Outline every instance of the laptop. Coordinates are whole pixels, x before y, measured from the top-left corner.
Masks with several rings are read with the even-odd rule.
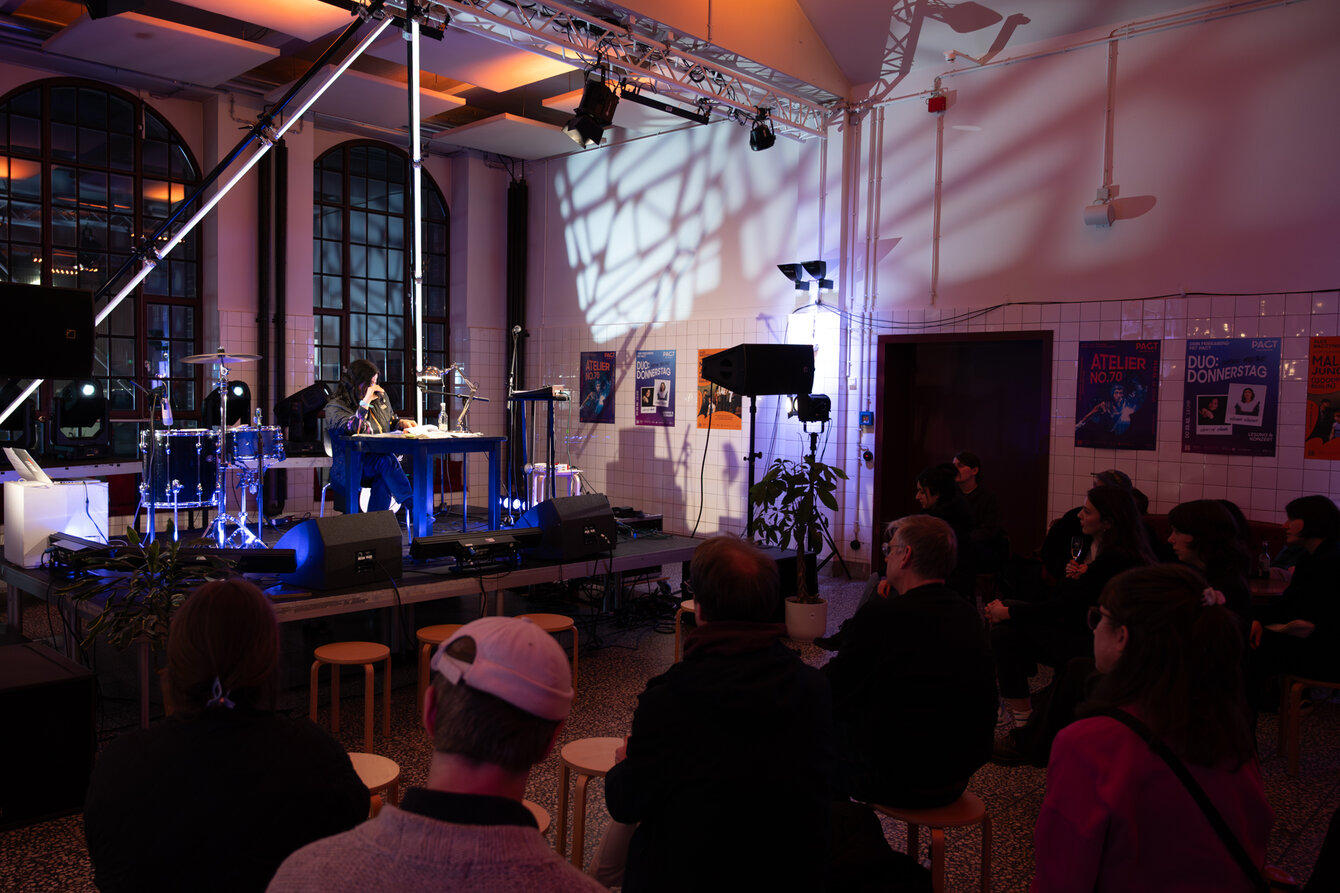
[[[25,449],[5,447],[3,451],[12,468],[19,474],[22,480],[42,484],[53,484],[52,480]]]

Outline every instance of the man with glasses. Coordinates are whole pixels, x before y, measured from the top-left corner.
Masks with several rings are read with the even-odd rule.
[[[927,515],[912,515],[893,522],[887,555],[888,592],[864,605],[847,625],[838,653],[822,668],[833,689],[839,793],[861,801],[906,808],[927,808],[952,804],[964,791],[969,779],[990,757],[997,705],[994,671],[985,634],[973,606],[945,585],[956,559],[956,539],[948,523]]]

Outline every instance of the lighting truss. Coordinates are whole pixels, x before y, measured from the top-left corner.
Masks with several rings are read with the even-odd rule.
[[[642,24],[649,28],[654,23],[629,20],[629,26],[612,23],[587,12],[558,3],[522,4],[501,0],[432,0],[417,8],[411,0],[387,0],[386,9],[403,17],[409,9],[424,17],[428,27],[440,23],[558,60],[579,68],[589,68],[599,60],[629,76],[654,82],[658,93],[699,109],[706,105],[726,118],[738,111],[752,118],[759,107],[767,107],[776,132],[797,140],[824,136],[827,122],[840,112],[841,99],[835,95],[821,102],[779,88],[762,78],[726,66],[720,61],[689,53],[652,35],[632,30]]]

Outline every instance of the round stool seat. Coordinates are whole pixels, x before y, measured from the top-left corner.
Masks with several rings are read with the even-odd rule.
[[[572,864],[580,869],[583,865],[583,851],[587,784],[592,777],[604,777],[615,764],[615,750],[624,744],[624,738],[610,737],[594,737],[572,741],[560,750],[560,771],[558,808],[558,824],[556,848],[561,856],[566,844],[566,823],[567,793],[570,776],[575,771],[577,776],[573,821],[573,844],[571,858]]]
[[[686,613],[690,613],[696,615],[696,602],[692,599],[686,599],[681,602],[674,616],[674,632],[675,636],[674,649],[674,661],[679,662],[682,652],[681,618]]]
[[[574,697],[577,689],[578,671],[578,656],[579,648],[577,627],[574,618],[565,615],[546,613],[530,613],[518,615],[518,617],[530,620],[547,633],[552,634],[568,631],[572,632],[572,655],[571,659]]]
[[[977,824],[986,814],[985,806],[981,798],[970,792],[966,792],[953,803],[942,807],[922,809],[903,809],[875,804],[871,806],[879,812],[897,820],[923,826],[954,827]]]
[[[371,814],[375,815],[379,810],[381,800],[376,796],[385,792],[385,800],[393,805],[398,803],[398,789],[401,772],[399,765],[391,759],[378,755],[352,751],[348,755],[355,771],[374,799]]]
[[[416,637],[419,644],[435,646],[440,644],[447,639],[457,631],[462,628],[463,624],[451,623],[453,624],[440,624],[423,627],[416,631]]]
[[[905,809],[870,803],[873,810],[907,824],[907,854],[918,859],[918,828],[924,825],[932,831],[931,852],[932,889],[937,893],[943,893],[946,888],[946,849],[944,828],[977,825],[981,827],[982,841],[980,876],[980,887],[983,893],[990,891],[991,820],[980,797],[966,790],[954,803],[941,807],[922,809]]]
[[[316,647],[310,675],[310,717],[315,722],[318,714],[318,685],[319,671],[322,666],[331,666],[331,691],[330,712],[332,732],[338,736],[340,699],[339,686],[340,666],[361,665],[364,669],[365,688],[364,707],[365,731],[365,751],[370,753],[373,749],[374,719],[374,664],[384,663],[385,687],[383,710],[383,736],[389,737],[391,684],[391,653],[388,645],[372,642],[351,641],[330,643]]]
[[[550,824],[550,817],[547,811],[542,807],[531,801],[523,799],[522,804],[534,817],[537,823],[539,832],[542,836],[546,833]]]
[[[519,616],[530,620],[546,632],[551,633],[562,632],[574,628],[576,623],[570,616],[548,613],[528,613]]]
[[[390,657],[389,646],[379,643],[356,641],[331,643],[317,647],[314,652],[314,658],[323,663],[341,665],[355,665],[379,662]]]

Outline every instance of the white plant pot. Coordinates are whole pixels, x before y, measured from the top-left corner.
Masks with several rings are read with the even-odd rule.
[[[809,604],[797,602],[794,598],[787,598],[785,606],[785,619],[788,637],[794,641],[802,643],[811,643],[815,638],[823,636],[826,630],[827,602],[821,599],[817,603]]]

